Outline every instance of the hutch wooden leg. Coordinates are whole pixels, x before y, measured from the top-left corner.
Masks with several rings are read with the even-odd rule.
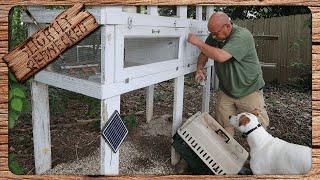
[[[119,151],[115,154],[102,136],[101,135],[100,153],[101,157],[100,174],[103,175],[118,175],[119,173]],[[120,95],[118,95],[104,100],[101,100],[101,128],[103,128],[111,115],[112,115],[115,110],[118,110],[120,114]]]
[[[146,96],[146,121],[148,124],[151,120],[153,116],[153,112],[154,98],[154,85],[151,85],[147,87]]]
[[[49,104],[48,89],[48,85],[33,81],[32,83],[32,87],[31,91],[32,95],[32,113],[33,135],[34,148],[35,166],[35,170],[36,174],[40,174],[50,169],[51,169],[51,149],[50,126]]]
[[[210,85],[211,81],[210,83],[211,77],[211,68],[210,65],[207,69],[207,79],[206,83],[203,87],[202,100],[202,110],[200,111],[205,112],[209,112],[209,108],[210,96],[211,95],[210,92]]]
[[[174,98],[173,115],[172,134],[172,136],[176,133],[177,129],[182,125],[183,107],[183,103],[184,85],[184,76],[180,76],[180,77],[175,78],[174,83]],[[172,165],[176,165],[179,161],[180,160],[180,156],[175,150],[172,146],[171,149],[171,163]]]

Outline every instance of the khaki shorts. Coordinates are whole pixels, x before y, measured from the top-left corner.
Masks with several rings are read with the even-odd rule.
[[[216,109],[215,108],[216,119],[230,134],[230,135],[234,136],[234,128],[229,122],[229,116],[244,112],[251,112],[255,109],[257,109],[259,113],[259,117],[258,118],[261,124],[266,128],[269,124],[269,118],[267,114],[265,102],[263,97],[263,93],[262,90],[258,90],[244,97],[237,99],[232,98],[228,96],[220,90],[219,90],[217,94]]]

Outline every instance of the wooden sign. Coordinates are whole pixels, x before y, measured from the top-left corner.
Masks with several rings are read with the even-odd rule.
[[[14,74],[17,80],[22,82],[26,80],[47,65],[52,62],[61,54],[70,47],[75,44],[98,27],[99,26],[97,22],[94,17],[88,12],[84,10],[84,5],[79,3],[59,14],[51,24],[45,28],[40,30],[35,33],[30,37],[23,43],[18,46],[11,52],[3,57],[4,61],[8,64],[8,66]]]

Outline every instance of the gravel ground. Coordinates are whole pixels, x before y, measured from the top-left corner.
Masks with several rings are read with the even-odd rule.
[[[125,175],[161,175],[176,174],[180,172],[179,165],[174,167],[170,163],[170,138],[172,123],[170,120],[172,116],[167,114],[154,119],[149,123],[145,123],[137,129],[135,130],[135,134],[130,134],[125,140],[120,149],[120,174]],[[68,163],[59,164],[43,174],[51,175],[64,175],[68,174],[81,175],[99,175],[100,155],[99,149],[96,149],[93,153],[84,158]],[[151,143],[152,146],[161,146],[165,148],[165,153],[161,152],[163,148],[148,148],[148,146],[141,146],[141,141],[144,143]],[[138,136],[140,140],[134,139]]]
[[[187,171],[183,171],[186,165],[182,163],[175,167],[170,164],[171,145],[171,129],[173,109],[173,92],[174,90],[173,81],[167,81],[155,85],[154,102],[154,117],[148,125],[145,121],[145,89],[141,89],[121,95],[121,116],[127,117],[133,114],[137,119],[134,128],[129,128],[129,133],[120,149],[120,175],[156,175],[179,174],[191,174]],[[90,107],[87,103],[100,107],[100,102],[89,99],[83,102],[79,99],[85,99],[85,97],[65,91],[53,89],[50,94],[55,101],[49,101],[54,105],[51,109],[51,118],[50,122],[51,130],[52,152],[52,160],[53,168],[45,174],[84,175],[94,175],[99,174],[100,165],[99,149],[100,145],[99,122],[99,117],[100,111],[89,114]],[[311,147],[312,140],[311,135],[311,91],[302,92],[289,86],[273,86],[267,85],[264,91],[268,114],[270,119],[269,133],[286,141]],[[24,174],[34,174],[34,163],[31,112],[21,117],[14,128],[9,130],[9,151],[15,155],[17,161],[23,168]],[[184,96],[183,117],[187,118],[201,110],[201,99],[202,87],[192,83],[194,82],[190,77],[186,76]],[[210,113],[214,118],[215,98],[215,92],[212,91],[210,105]],[[235,139],[248,150],[248,146],[246,140],[241,138],[240,133],[236,133]],[[63,104],[66,104],[65,111],[60,112],[54,109],[54,107],[59,107]],[[89,123],[82,123],[88,119]]]

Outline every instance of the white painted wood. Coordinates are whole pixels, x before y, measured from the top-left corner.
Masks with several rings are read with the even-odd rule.
[[[129,17],[133,19],[132,24],[134,26],[138,25],[139,26],[152,26],[175,27],[188,27],[188,20],[174,17],[156,16],[152,16],[145,14],[122,12],[122,6],[107,6],[109,7],[101,6],[103,7],[86,8],[87,11],[93,15],[99,24],[120,25],[124,25],[128,24],[128,19]],[[31,13],[39,23],[51,23],[63,10],[52,9],[44,11],[40,9],[33,9],[29,11],[32,12]],[[22,21],[28,23],[32,23],[31,19],[24,13],[22,15]],[[102,14],[103,9],[108,9]],[[185,12],[185,17],[187,15]],[[186,10],[186,5],[185,8]]]
[[[186,29],[180,29],[160,27],[132,27],[130,30],[127,26],[119,25],[116,28],[115,53],[116,64],[115,67],[115,81],[118,82],[124,81],[128,79],[135,78],[143,76],[150,74],[154,74],[178,67],[183,65],[183,58],[169,59],[166,61],[160,62],[138,66],[129,67],[125,68],[124,59],[124,46],[125,48],[124,41],[125,37],[130,38],[144,38],[148,37],[153,38],[167,37],[180,38],[185,37]],[[142,53],[147,53],[143,51],[139,51]],[[127,52],[131,49],[126,49]],[[140,56],[145,57],[143,54]],[[140,57],[137,54],[136,57]]]
[[[177,16],[181,18],[187,18],[187,6],[177,6]]]
[[[102,78],[103,78],[101,82],[105,84],[111,84],[114,82],[115,66],[115,27],[110,25],[106,25],[101,27],[102,28],[101,41],[102,43],[101,48],[101,70]]]
[[[202,6],[198,6],[197,4],[196,9],[196,19],[198,20],[202,20]]]
[[[153,117],[154,99],[154,85],[151,85],[146,88],[146,122],[149,123]],[[147,6],[147,13],[150,15],[158,16],[158,10],[157,6]]]
[[[208,112],[209,114],[209,105],[211,93],[210,90],[211,71],[211,67],[207,67],[206,69],[207,73],[207,79],[205,85],[203,86],[202,97],[202,107],[201,111],[204,112]]]
[[[148,75],[140,77],[129,79],[129,82],[127,83],[123,81],[121,82],[117,82],[113,84],[107,85],[102,85],[102,90],[103,88],[102,95],[102,99],[103,99],[128,92],[155,84],[183,75],[188,74],[195,71],[196,69],[196,64],[191,64],[189,67],[185,66],[187,67],[178,68],[178,70],[174,69],[170,69],[170,70],[158,73]],[[212,66],[212,62],[208,62],[209,65]]]
[[[146,122],[149,123],[153,117],[153,113],[154,101],[154,85],[151,85],[146,88]]]
[[[175,134],[178,129],[182,124],[183,110],[184,84],[184,76],[180,76],[174,79],[174,97],[173,116],[172,133],[172,137]],[[179,161],[180,159],[180,155],[176,152],[174,148],[172,146],[171,151],[171,163],[172,165],[176,165]]]
[[[122,11],[125,12],[133,13],[137,13],[137,7],[135,6],[122,6]]]
[[[184,19],[175,17],[157,16],[151,16],[147,14],[131,13],[122,12],[122,13],[107,12],[106,15],[106,24],[115,25],[127,25],[128,23],[128,18],[132,18],[132,25],[135,26],[149,26],[168,27],[188,27],[189,23],[188,19]]]
[[[208,21],[211,16],[214,12],[214,7],[212,6],[207,6],[206,13],[206,21]]]
[[[31,91],[32,99],[32,113],[33,135],[34,148],[35,166],[35,170],[36,174],[41,174],[50,169],[51,169],[51,147],[50,128],[49,101],[48,90],[48,86],[39,82],[32,81],[32,87]]]
[[[43,70],[42,70],[35,75],[35,80],[39,82],[54,86],[60,88],[78,93],[86,95],[92,97],[96,98],[101,99],[102,93],[101,94],[102,88],[101,83],[97,83],[72,77],[56,73]]]
[[[115,154],[112,150],[102,136],[101,135],[100,142],[100,158],[101,156],[100,165],[100,171],[101,175],[118,175],[119,173],[119,152],[118,150]],[[101,128],[103,128],[110,117],[115,110],[118,110],[120,114],[120,95],[103,100],[101,100]]]
[[[180,38],[178,37],[175,37],[171,38],[125,38],[124,47],[125,51],[124,52],[124,63],[125,67],[128,67],[134,65],[142,65],[154,63],[161,62],[173,59],[178,59],[179,51],[179,42]]]
[[[215,68],[216,67],[212,66],[211,81],[212,90],[215,91],[219,89],[219,81],[217,76],[215,72]]]
[[[158,15],[158,10],[157,6],[147,6],[147,13],[150,15],[158,16],[159,14]]]

